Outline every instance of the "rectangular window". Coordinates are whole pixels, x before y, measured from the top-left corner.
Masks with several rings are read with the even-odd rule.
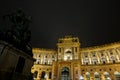
[[[15,71],[16,72],[22,73],[24,67],[25,61],[25,59],[24,58],[20,56],[18,60],[18,61]]]
[[[49,72],[49,79],[51,79],[52,74],[53,73]]]
[[[75,52],[77,52],[77,47],[75,47]]]

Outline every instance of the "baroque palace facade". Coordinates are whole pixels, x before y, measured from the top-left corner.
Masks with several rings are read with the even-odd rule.
[[[33,56],[36,60],[34,63],[34,64],[31,71],[33,74],[35,80],[120,80],[120,42],[117,42],[109,44],[105,44],[105,45],[89,47],[85,48],[81,48],[80,45],[79,38],[76,37],[66,36],[64,38],[60,38],[58,41],[57,46],[57,50],[44,49],[38,48],[33,48]]]

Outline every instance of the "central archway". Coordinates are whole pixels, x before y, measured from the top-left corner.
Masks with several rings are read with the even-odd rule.
[[[69,68],[65,67],[63,67],[61,71],[61,80],[69,80]]]

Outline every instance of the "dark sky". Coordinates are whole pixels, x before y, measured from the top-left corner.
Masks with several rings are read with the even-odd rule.
[[[57,2],[50,0],[49,1],[43,0],[0,0],[0,22],[2,25],[2,16],[6,14],[11,13],[15,11],[20,8],[23,9],[23,10],[27,15],[32,16],[32,22],[30,26],[32,34],[31,43],[31,45],[34,47],[47,48],[55,48],[58,38],[64,37],[66,35],[70,35],[74,36],[79,37],[81,44],[82,47],[94,46],[95,45],[100,45],[113,42],[120,41],[120,14],[118,11],[120,10],[118,1],[116,0],[82,0],[74,1],[76,0],[68,1],[55,1]]]

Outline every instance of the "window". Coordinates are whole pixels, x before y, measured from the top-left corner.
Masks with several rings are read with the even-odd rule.
[[[86,65],[88,65],[88,62],[86,62]]]
[[[45,61],[45,66],[47,64]]]
[[[44,70],[41,75],[41,79],[44,79],[45,78],[45,74],[46,74]]]
[[[93,63],[96,64],[96,62]]]
[[[92,56],[95,57],[95,54]]]
[[[84,71],[84,70],[85,69],[81,70]]]
[[[115,63],[115,60],[113,60],[113,63]]]
[[[39,64],[39,62],[36,63]]]
[[[107,62],[103,61],[103,65],[104,64]]]
[[[49,79],[51,79],[52,74],[53,73],[49,72]]]
[[[92,68],[91,71],[93,71]]]
[[[114,53],[110,52],[111,55],[114,55],[112,54]]]
[[[101,54],[101,56],[104,56],[104,54]]]
[[[78,70],[76,70],[76,74],[78,74]]]
[[[54,58],[54,55],[52,55],[52,58]]]
[[[35,71],[33,75],[34,78],[37,78],[38,71]]]
[[[113,69],[110,68],[109,70],[111,71]]]
[[[77,52],[77,47],[75,47],[75,52]]]
[[[86,55],[85,57],[87,57]]]
[[[16,72],[22,73],[24,67],[25,61],[25,59],[24,58],[20,56],[18,60],[18,61],[15,71]]]

